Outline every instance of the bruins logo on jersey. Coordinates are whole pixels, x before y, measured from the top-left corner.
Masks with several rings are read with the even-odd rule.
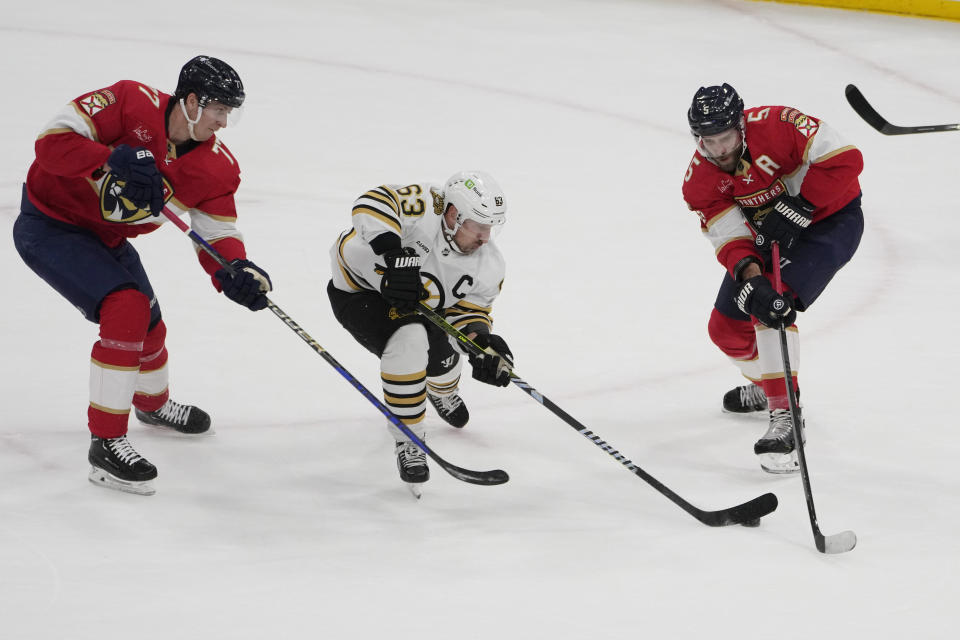
[[[100,202],[101,216],[105,221],[126,224],[139,222],[154,215],[148,207],[140,209],[131,201],[122,195],[122,190],[126,183],[112,173],[108,173],[104,178],[100,188]],[[173,194],[173,189],[169,182],[163,177],[164,197],[164,205],[168,202]]]

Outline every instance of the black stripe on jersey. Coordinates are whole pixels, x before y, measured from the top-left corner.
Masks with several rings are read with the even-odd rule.
[[[384,187],[379,188],[368,191],[356,200],[352,211],[353,215],[366,214],[382,221],[399,234],[401,233],[401,224],[399,215],[400,207],[394,196]]]
[[[343,254],[344,244],[358,234],[354,228],[349,233],[342,235],[338,247],[338,264],[345,279],[350,286],[358,291],[363,290],[376,290],[367,281],[352,270],[347,263]]]

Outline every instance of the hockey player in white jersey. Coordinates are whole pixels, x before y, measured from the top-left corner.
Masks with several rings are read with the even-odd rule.
[[[341,233],[331,249],[332,275],[327,290],[335,317],[361,345],[379,357],[385,404],[417,437],[426,438],[423,424],[427,400],[447,423],[461,429],[470,417],[458,390],[462,363],[458,345],[416,311],[422,299],[487,351],[483,356],[469,355],[473,378],[489,384],[507,387],[513,356],[503,338],[493,333],[492,306],[501,289],[505,270],[504,258],[492,240],[506,220],[506,204],[501,188],[490,175],[477,171],[463,171],[452,176],[443,187],[429,184],[385,185],[367,191],[355,201],[352,212],[353,226]],[[408,483],[423,483],[430,478],[425,455],[390,422],[387,426],[396,440],[395,453],[401,479]]]

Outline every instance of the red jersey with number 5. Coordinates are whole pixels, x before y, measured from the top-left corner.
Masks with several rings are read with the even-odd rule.
[[[757,221],[762,221],[772,208],[773,201],[782,194],[801,195],[816,207],[813,224],[835,213],[860,193],[858,177],[864,165],[860,151],[842,139],[840,135],[824,122],[787,106],[762,106],[744,110],[746,150],[734,174],[725,172],[696,151],[686,173],[682,191],[687,206],[699,216],[702,230],[714,246],[718,261],[731,273],[739,261],[748,256],[760,257],[753,244]]]

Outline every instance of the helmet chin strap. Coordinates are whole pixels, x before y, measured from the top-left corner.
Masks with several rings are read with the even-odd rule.
[[[203,107],[198,105],[198,111],[195,119],[191,120],[188,114],[183,97],[181,98],[179,104],[188,126],[188,132],[191,139],[198,142],[203,142],[197,139],[194,127],[199,121],[202,115]]]
[[[457,244],[454,237],[459,226],[452,230],[447,226],[445,215],[441,220],[441,231],[444,238],[452,250],[463,255],[465,253]]]

